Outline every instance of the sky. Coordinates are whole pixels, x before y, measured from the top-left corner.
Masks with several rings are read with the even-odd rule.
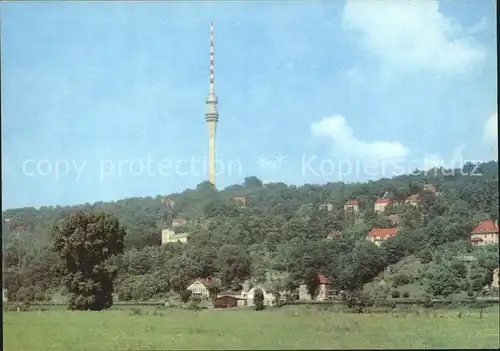
[[[220,118],[217,128],[217,189],[242,183],[245,177],[256,176],[267,182],[295,184],[337,182],[357,182],[470,161],[496,160],[498,155],[497,110],[496,13],[493,0],[461,1],[355,1],[231,2],[31,2],[1,3],[2,135],[2,208],[71,205],[168,194],[191,188],[208,179],[206,160],[208,146],[205,116],[209,74],[209,27],[212,20],[215,28],[215,87]]]

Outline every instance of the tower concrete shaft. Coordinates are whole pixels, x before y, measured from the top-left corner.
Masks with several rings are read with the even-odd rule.
[[[219,116],[217,109],[217,105],[218,101],[215,93],[214,78],[214,27],[212,22],[210,28],[210,69],[209,92],[206,102],[207,108],[205,115],[208,128],[208,174],[210,183],[215,186],[215,146],[216,128]]]

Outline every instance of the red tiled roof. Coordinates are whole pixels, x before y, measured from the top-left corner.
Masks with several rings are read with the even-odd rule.
[[[473,234],[499,234],[498,225],[492,220],[487,220],[480,222],[476,228],[470,233]]]
[[[359,200],[348,200],[346,203],[346,205],[357,205],[359,204]]]
[[[405,201],[412,202],[418,202],[419,200],[419,194],[415,194],[408,196],[405,200]]]
[[[320,274],[318,275],[319,281],[320,284],[325,284],[325,285],[329,284],[329,281],[328,280],[324,275]]]
[[[328,235],[330,237],[338,237],[342,234],[338,231],[334,230],[335,231],[331,231]]]
[[[390,203],[393,201],[389,198],[377,198],[375,202],[376,203]]]
[[[368,234],[368,236],[373,237],[382,237],[382,238],[395,236],[397,234],[398,230],[398,228],[373,228]]]

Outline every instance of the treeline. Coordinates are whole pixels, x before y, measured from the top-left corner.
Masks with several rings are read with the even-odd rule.
[[[276,291],[297,287],[301,280],[313,280],[319,271],[340,289],[354,293],[390,265],[413,253],[423,260],[436,261],[436,269],[428,275],[429,282],[449,281],[451,276],[463,274],[454,258],[457,253],[467,253],[473,250],[468,243],[469,234],[480,219],[498,219],[498,162],[489,162],[476,166],[468,163],[462,170],[432,170],[426,174],[408,175],[356,184],[332,183],[321,185],[288,186],[282,183],[264,184],[255,177],[246,178],[243,184],[231,186],[221,191],[214,190],[209,183],[201,183],[196,189],[166,196],[127,199],[109,203],[99,203],[70,207],[27,208],[3,211],[2,218],[10,220],[7,228],[24,226],[27,230],[19,233],[4,229],[4,282],[10,299],[42,299],[61,286],[60,262],[49,246],[53,224],[66,214],[82,211],[114,213],[126,228],[125,252],[110,261],[119,270],[114,289],[122,300],[145,300],[163,297],[170,292],[181,292],[194,278],[211,276],[220,279],[221,288],[233,288],[250,278],[254,282],[268,282]],[[473,282],[468,274],[457,286],[443,288],[434,283],[433,296],[446,296],[457,290],[476,290],[498,262],[498,247],[483,250],[474,274],[483,281]],[[175,217],[187,219],[186,229],[190,234],[187,244],[169,244],[161,246],[161,228]],[[364,239],[371,228],[393,226],[388,216],[397,212],[401,218],[399,234],[379,247]],[[391,206],[382,214],[373,213],[375,199],[386,194],[401,204]],[[345,200],[360,199],[360,212],[356,214],[344,211]],[[401,201],[415,192],[421,195],[419,206],[414,207]],[[422,191],[425,183],[437,185],[438,195]],[[248,202],[244,208],[232,198],[236,196],[246,197]],[[174,208],[164,208],[163,201],[166,197],[175,203]],[[328,233],[334,230],[342,232],[338,238],[326,239]],[[481,176],[468,176],[474,168]],[[330,210],[322,204],[331,204]]]

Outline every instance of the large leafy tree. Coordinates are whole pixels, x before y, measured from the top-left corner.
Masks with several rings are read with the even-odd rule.
[[[118,270],[108,263],[108,259],[123,252],[124,246],[125,229],[120,224],[116,217],[102,212],[98,213],[79,212],[66,218],[56,225],[53,230],[53,248],[58,253],[64,264],[64,283],[69,293],[69,309],[78,310],[102,310],[112,306],[113,281]]]

